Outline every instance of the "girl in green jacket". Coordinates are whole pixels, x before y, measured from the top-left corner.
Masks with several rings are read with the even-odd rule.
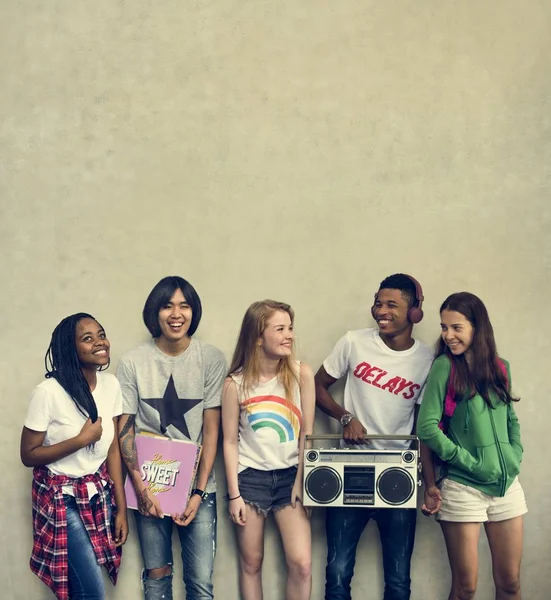
[[[511,393],[511,375],[508,363],[498,357],[492,328],[486,308],[479,298],[467,291],[450,295],[440,307],[442,338],[437,342],[436,358],[429,374],[417,425],[417,435],[444,463],[440,490],[427,481],[426,499],[438,499],[441,493],[441,505],[437,516],[445,538],[452,574],[452,586],[448,600],[469,600],[475,595],[478,571],[478,544],[480,524],[484,524],[491,552],[497,600],[521,600],[520,569],[523,536],[522,517],[527,511],[523,490],[518,480],[522,451],[519,423],[512,404],[518,401]],[[446,396],[453,389],[455,393],[451,418],[443,419]]]

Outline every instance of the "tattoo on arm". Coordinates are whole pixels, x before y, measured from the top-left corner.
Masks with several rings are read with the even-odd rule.
[[[135,442],[135,436],[131,434],[127,434],[127,435],[121,442],[121,453],[124,461],[128,469],[132,471],[139,471],[139,467],[136,447]]]
[[[122,439],[129,431],[132,427],[134,427],[136,415],[129,415],[127,420],[124,426],[120,432],[119,433],[119,439],[123,440]]]
[[[135,442],[135,433],[134,431],[135,415],[129,415],[127,420],[119,434],[119,437],[122,457],[129,471],[139,471],[139,467]]]
[[[140,492],[137,492],[137,497],[138,509],[141,514],[147,515],[150,509],[153,504],[151,500],[148,495],[148,488],[144,488],[144,490]]]

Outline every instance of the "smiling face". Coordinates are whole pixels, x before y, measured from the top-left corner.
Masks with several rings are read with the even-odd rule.
[[[380,289],[376,296],[372,312],[379,329],[380,335],[395,336],[407,330],[411,325],[407,317],[409,305],[407,301],[403,296],[401,291],[396,289]]]
[[[103,329],[99,323],[91,318],[84,318],[77,322],[75,333],[75,343],[78,358],[82,368],[87,369],[97,369],[108,364],[110,356],[110,344]]]
[[[258,341],[260,347],[266,357],[275,358],[279,359],[291,355],[293,350],[294,336],[293,325],[289,313],[282,311],[275,311],[267,321],[265,330]]]
[[[453,354],[456,356],[466,353],[466,358],[468,358],[474,335],[474,328],[470,322],[463,314],[456,311],[446,309],[441,312],[441,336],[444,342]]]
[[[169,300],[159,311],[159,325],[161,332],[161,337],[164,341],[172,344],[180,342],[186,339],[192,319],[192,310],[187,301],[181,289],[177,288]]]

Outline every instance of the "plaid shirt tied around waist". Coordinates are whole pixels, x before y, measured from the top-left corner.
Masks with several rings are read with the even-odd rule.
[[[66,507],[63,498],[62,486],[71,485],[74,494],[80,517],[87,531],[99,564],[105,566],[112,583],[116,583],[122,552],[120,547],[116,547],[113,539],[107,503],[111,501],[114,515],[116,510],[113,498],[113,483],[109,476],[104,462],[95,473],[78,478],[73,478],[62,475],[55,475],[45,466],[35,467],[33,471],[32,498],[33,528],[33,546],[30,564],[31,569],[54,593],[58,600],[69,600],[68,576],[67,529]],[[87,483],[93,483],[97,491],[95,506],[91,507],[88,491]],[[101,480],[108,482],[105,488]]]

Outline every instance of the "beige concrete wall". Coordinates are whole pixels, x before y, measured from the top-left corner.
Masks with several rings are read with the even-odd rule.
[[[412,272],[425,286],[427,319],[415,329],[418,338],[431,343],[439,333],[437,308],[447,294],[465,289],[481,296],[489,308],[501,353],[511,361],[526,454],[521,478],[529,501],[523,569],[525,599],[548,599],[551,576],[551,489],[547,448],[549,397],[551,213],[549,195],[551,154],[550,3],[544,0],[464,2],[343,0],[148,2],[3,0],[0,6],[1,151],[0,296],[2,315],[0,486],[2,500],[0,562],[3,599],[42,600],[51,596],[27,568],[30,546],[30,473],[18,463],[19,435],[31,389],[43,376],[43,358],[54,324],[71,312],[86,309],[102,320],[112,342],[114,359],[146,337],[139,315],[147,292],[162,275],[177,273],[190,279],[203,297],[204,319],[197,335],[231,353],[243,312],[253,300],[271,296],[291,303],[296,310],[300,357],[316,369],[344,331],[370,325],[369,306],[379,280],[395,271]],[[440,600],[447,595],[449,575],[441,533],[436,523],[420,517],[413,567],[413,600]],[[360,544],[354,597],[381,598],[381,565],[376,529],[369,526]],[[237,599],[236,549],[222,500],[215,577],[217,598]],[[272,526],[268,529],[264,575],[266,600],[281,600],[284,572],[279,542]],[[108,599],[139,598],[139,554],[133,530],[116,590],[108,586]],[[314,599],[322,598],[325,558],[322,512],[313,516]],[[481,539],[479,600],[493,599],[487,543]],[[326,420],[318,418],[317,429],[327,428]]]

